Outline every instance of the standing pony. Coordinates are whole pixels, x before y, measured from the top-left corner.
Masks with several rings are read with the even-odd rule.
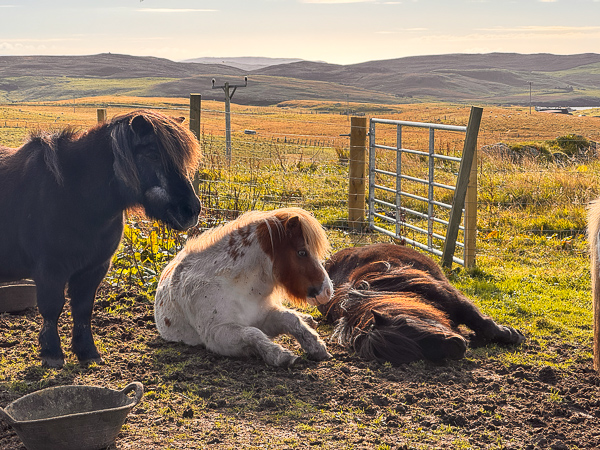
[[[183,230],[195,224],[200,211],[200,203],[188,178],[200,155],[199,145],[191,133],[174,120],[150,111],[138,111],[116,117],[111,122],[99,125],[83,133],[65,130],[56,134],[36,133],[20,149],[0,148],[0,281],[33,278],[37,287],[37,304],[44,321],[39,337],[42,363],[51,367],[61,367],[64,362],[57,326],[65,301],[65,286],[68,285],[73,321],[72,350],[81,362],[102,361],[92,337],[91,316],[96,290],[107,272],[113,255],[122,239],[124,210],[139,205],[143,206],[148,216],[162,221],[176,230]]]
[[[162,337],[169,341],[181,341],[189,345],[203,344],[209,351],[228,356],[244,356],[250,353],[256,354],[272,366],[291,366],[298,358],[292,353],[269,339],[280,334],[289,334],[296,338],[309,357],[318,360],[331,358],[325,345],[314,330],[316,323],[308,314],[302,314],[282,306],[284,296],[297,305],[326,303],[332,295],[332,284],[321,262],[330,248],[323,228],[309,213],[299,208],[285,208],[268,212],[251,211],[224,225],[208,231],[188,241],[185,247],[163,271],[157,290],[155,302],[155,323]]]
[[[334,334],[339,338],[341,344],[352,348],[362,357],[396,365],[423,359],[436,360],[463,358],[468,342],[455,328],[462,323],[472,329],[479,340],[507,344],[518,344],[524,340],[524,336],[514,328],[496,324],[491,318],[484,316],[474,304],[450,284],[440,268],[432,259],[410,248],[391,244],[375,244],[359,248],[347,248],[335,254],[327,261],[325,266],[335,286],[335,293],[330,303],[317,306],[330,322],[337,322]]]

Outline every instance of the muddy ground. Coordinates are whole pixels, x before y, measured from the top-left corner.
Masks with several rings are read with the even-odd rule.
[[[68,364],[61,370],[41,368],[37,356],[37,339],[41,318],[34,309],[16,315],[0,314],[2,364],[0,386],[0,406],[4,406],[23,395],[44,387],[68,384],[88,384],[120,389],[136,379],[144,384],[146,392],[142,401],[131,413],[115,444],[115,449],[143,449],[254,448],[287,449],[299,448],[404,449],[420,448],[553,449],[600,448],[600,379],[593,369],[589,353],[577,345],[558,342],[542,348],[539,341],[528,340],[518,351],[520,355],[552,353],[554,365],[502,364],[501,355],[515,349],[494,347],[469,350],[465,359],[439,365],[424,363],[395,367],[363,361],[330,341],[329,347],[334,359],[319,363],[303,359],[296,367],[285,369],[268,367],[258,359],[233,359],[211,354],[202,348],[164,342],[158,335],[153,323],[152,302],[143,296],[125,293],[108,302],[105,292],[98,297],[93,321],[97,341],[104,357],[104,364],[81,368],[68,350]],[[25,449],[16,433],[0,419],[0,448],[4,450]],[[67,349],[71,323],[67,314],[63,313],[61,331]],[[331,335],[331,327],[322,324],[318,330],[326,338]],[[300,353],[298,345],[283,337],[282,343]]]

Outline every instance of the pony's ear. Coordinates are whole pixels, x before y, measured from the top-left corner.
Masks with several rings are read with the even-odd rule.
[[[147,135],[153,133],[153,128],[151,123],[142,115],[137,115],[131,120],[130,125],[131,129],[133,130],[136,135],[140,136]]]
[[[300,218],[297,216],[291,216],[287,221],[285,226],[288,231],[296,229],[296,228],[301,226],[300,223]]]
[[[172,117],[172,119],[176,122],[180,124],[183,124],[185,122],[186,118],[182,116],[178,117]]]
[[[380,326],[388,326],[390,323],[389,317],[386,315],[376,310],[375,310],[370,311],[372,312],[374,319],[374,325],[375,327]]]

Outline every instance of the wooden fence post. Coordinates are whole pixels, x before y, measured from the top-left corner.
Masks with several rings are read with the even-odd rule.
[[[201,111],[201,94],[195,94],[191,93],[190,96],[190,122],[189,126],[190,130],[195,135],[197,139],[200,139]]]
[[[464,268],[471,268],[475,266],[476,262],[476,246],[477,224],[477,192],[478,184],[477,175],[478,177],[477,168],[478,168],[477,159],[478,153],[475,147],[471,168],[468,187],[467,188],[465,201],[464,236]]]
[[[102,123],[106,122],[107,118],[107,110],[102,108],[103,109],[97,109],[97,121],[98,123]]]
[[[189,126],[190,130],[195,136],[200,141],[201,133],[201,94],[192,93],[190,96],[190,114],[189,112],[190,121]],[[200,172],[196,171],[193,178],[192,183],[194,190],[197,194],[199,193],[200,183],[199,173]]]
[[[351,117],[350,149],[349,156],[349,183],[348,206],[348,224],[350,229],[356,231],[362,230],[365,220],[365,180],[367,121],[366,117]]]
[[[483,109],[476,107],[472,107],[467,128],[460,167],[452,205],[446,237],[442,254],[442,265],[447,268],[452,266],[454,252],[463,209],[465,206],[465,200],[467,188],[470,179],[472,166],[475,154],[476,154],[477,138],[481,121]]]

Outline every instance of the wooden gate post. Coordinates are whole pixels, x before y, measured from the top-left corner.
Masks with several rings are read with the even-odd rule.
[[[103,109],[97,109],[97,121],[98,123],[102,123],[106,122],[107,118],[107,110],[102,108]]]
[[[366,117],[351,117],[350,149],[349,156],[349,183],[348,206],[348,224],[350,229],[354,231],[361,231],[365,222],[365,180],[367,121]]]
[[[190,96],[190,122],[189,126],[190,130],[195,135],[197,139],[200,139],[201,110],[201,94],[195,94],[191,93]]]
[[[467,188],[470,178],[474,157],[476,153],[477,139],[482,116],[483,109],[478,107],[472,107],[467,127],[460,167],[451,210],[442,256],[442,265],[447,268],[452,266],[454,252],[463,209],[465,206],[465,200]]]

